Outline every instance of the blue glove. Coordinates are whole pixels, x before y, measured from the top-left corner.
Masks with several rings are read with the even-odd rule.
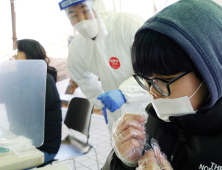
[[[106,109],[106,107],[103,107],[102,112],[103,113],[106,124],[108,124],[107,114]]]
[[[102,100],[101,101],[107,109],[111,111],[112,112],[113,112],[120,108],[126,101],[123,95],[120,90],[113,90],[106,92],[97,97],[98,100]]]

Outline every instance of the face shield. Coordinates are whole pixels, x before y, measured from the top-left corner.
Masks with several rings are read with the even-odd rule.
[[[61,10],[65,10],[67,16],[70,22],[76,31],[80,34],[86,39],[90,39],[96,37],[99,31],[99,25],[96,14],[92,7],[92,3],[91,0],[63,0],[63,1],[59,3],[60,8]]]

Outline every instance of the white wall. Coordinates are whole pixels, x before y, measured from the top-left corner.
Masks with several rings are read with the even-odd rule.
[[[213,1],[222,6],[222,0],[213,0]]]
[[[44,47],[50,44],[57,43],[60,47],[60,42],[63,40],[66,33],[68,38],[68,32],[71,25],[68,20],[66,16],[64,11],[60,11],[58,3],[62,0],[15,0],[16,22],[16,28],[17,36],[18,40],[27,38],[30,39],[34,39],[40,42]],[[7,57],[12,54],[12,35],[11,12],[11,5],[10,0],[1,0],[0,11],[0,20],[1,24],[0,31],[0,59],[3,55]],[[55,57],[67,57],[67,53],[60,53],[59,48]],[[68,52],[68,45],[67,50]]]
[[[154,1],[157,11],[159,11],[168,6],[178,1],[179,0],[154,0]]]
[[[126,12],[136,14],[142,17],[146,20],[151,17],[154,13],[154,1],[152,0],[121,0],[121,6],[122,12]]]
[[[12,29],[11,24],[12,26],[11,15],[11,4],[9,0],[1,0],[0,11],[0,60],[2,60],[3,56],[6,52],[7,51],[12,51],[12,42],[13,44],[12,37]]]

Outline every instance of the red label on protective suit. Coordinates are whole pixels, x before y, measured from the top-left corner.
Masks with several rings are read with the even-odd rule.
[[[110,66],[114,69],[118,69],[120,67],[120,63],[119,59],[115,57],[111,57],[109,61]]]

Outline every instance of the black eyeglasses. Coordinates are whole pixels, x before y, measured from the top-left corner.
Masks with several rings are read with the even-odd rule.
[[[134,73],[132,76],[134,77],[140,86],[144,89],[148,91],[150,91],[151,84],[155,89],[155,90],[161,94],[162,95],[167,97],[168,96],[171,94],[170,91],[169,85],[181,78],[187,74],[191,72],[189,71],[190,72],[185,72],[181,74],[172,80],[170,81],[166,81],[158,78],[154,78],[150,79],[143,77],[143,75]]]

